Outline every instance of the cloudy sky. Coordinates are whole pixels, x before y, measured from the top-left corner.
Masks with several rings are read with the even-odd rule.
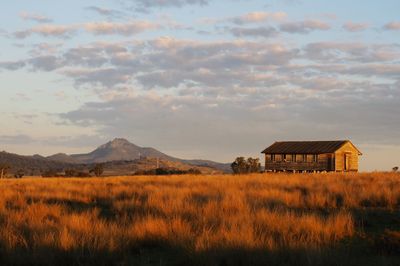
[[[0,150],[24,154],[38,153],[48,155],[57,152],[75,153],[86,152],[115,137],[123,137],[140,146],[151,146],[171,155],[184,158],[203,158],[226,162],[232,161],[237,155],[260,156],[260,151],[276,140],[351,139],[364,154],[361,161],[361,170],[387,170],[400,163],[400,2],[396,0],[369,1],[361,0],[312,1],[303,0],[72,0],[65,2],[50,0],[15,0],[1,7],[0,42]]]

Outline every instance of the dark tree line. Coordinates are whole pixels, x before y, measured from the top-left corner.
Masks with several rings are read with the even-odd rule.
[[[237,174],[256,173],[260,172],[261,170],[261,166],[260,162],[258,158],[250,158],[252,157],[247,158],[247,160],[243,157],[237,157],[235,161],[231,164],[231,167],[234,173]]]

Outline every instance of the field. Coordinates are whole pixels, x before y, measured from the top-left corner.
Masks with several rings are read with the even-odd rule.
[[[229,175],[213,176],[147,176],[81,179],[73,178],[33,178],[0,180],[0,265],[214,265],[218,266],[245,265],[400,265],[400,175],[393,173],[369,173],[365,174],[263,174],[236,176]]]

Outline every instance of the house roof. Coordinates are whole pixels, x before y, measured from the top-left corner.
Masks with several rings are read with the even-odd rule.
[[[276,142],[264,150],[262,153],[269,154],[315,154],[328,153],[332,153],[336,151],[345,144],[349,142],[359,153],[361,156],[361,152],[348,140],[340,140],[336,141],[290,141]]]

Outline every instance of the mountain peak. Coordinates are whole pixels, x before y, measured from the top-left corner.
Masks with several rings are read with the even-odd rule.
[[[127,139],[123,138],[115,138],[110,142],[113,143],[130,143]]]
[[[104,145],[106,149],[107,148],[119,148],[129,146],[136,146],[127,140],[123,138],[116,138],[114,139],[108,143]]]

